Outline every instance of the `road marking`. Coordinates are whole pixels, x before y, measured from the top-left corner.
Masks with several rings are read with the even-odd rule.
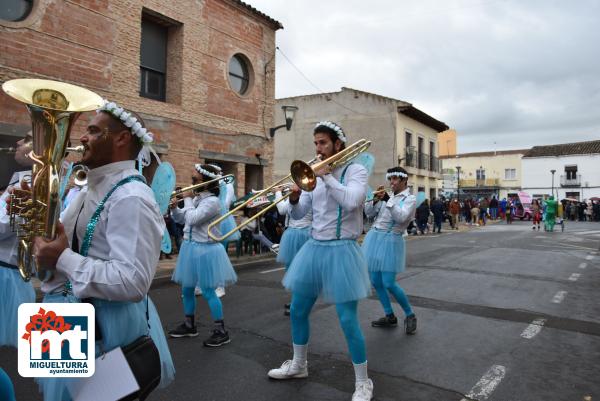
[[[475,400],[482,401],[487,399],[495,389],[504,377],[506,372],[506,367],[499,365],[494,365],[489,369],[465,397],[461,401]]]
[[[473,240],[470,240],[467,242],[471,243],[475,243],[477,241]]]
[[[573,234],[580,235],[595,235],[600,234],[600,231],[598,230],[592,230],[590,231],[577,231],[573,232]]]
[[[594,256],[592,255],[587,255],[586,258],[586,260],[590,260],[590,261],[594,259]]]
[[[552,302],[557,304],[561,303],[564,299],[568,292],[566,291],[558,291],[554,297],[553,296]]]
[[[578,279],[581,275],[580,273],[574,273],[567,279],[570,281],[577,281]]]
[[[533,321],[529,326],[527,326],[521,334],[521,338],[522,337],[526,339],[530,339],[534,337],[540,332],[544,325],[546,321],[546,319],[542,318],[538,318]]]
[[[277,268],[263,271],[259,272],[261,274],[265,274],[277,271],[280,271],[285,269],[285,267],[279,267],[281,268]]]
[[[585,269],[587,267],[587,263],[583,262],[578,266],[580,269]]]

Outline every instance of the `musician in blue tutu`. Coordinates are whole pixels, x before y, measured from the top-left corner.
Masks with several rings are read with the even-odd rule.
[[[53,278],[42,283],[42,291],[46,294],[43,302],[90,302],[96,309],[96,355],[126,346],[145,336],[151,337],[160,355],[160,366],[153,366],[152,370],[161,372],[160,387],[164,387],[174,380],[174,366],[158,314],[154,305],[147,295],[157,267],[164,228],[164,221],[152,191],[135,165],[136,159],[141,166],[150,163],[150,145],[154,137],[145,127],[140,117],[107,100],[88,125],[80,140],[84,148],[81,163],[89,168],[87,179],[88,186],[81,191],[67,210],[62,223],[57,225],[57,239],[50,241],[39,237],[35,239],[33,253],[38,265],[55,271]],[[38,380],[46,401],[71,399],[64,378],[40,378]]]
[[[417,327],[417,320],[405,292],[396,281],[396,274],[405,270],[406,258],[404,232],[414,217],[416,208],[416,197],[410,194],[407,187],[408,173],[401,167],[395,167],[387,170],[386,178],[390,184],[392,194],[383,191],[375,195],[375,200],[365,203],[365,214],[371,218],[377,216],[373,225],[366,236],[362,246],[368,265],[371,282],[376,291],[386,316],[372,322],[372,327],[397,327],[397,318],[394,314],[388,293],[392,294],[404,311],[405,317],[404,325],[406,334],[414,334]]]
[[[312,210],[310,210],[300,219],[294,219],[291,215],[291,206],[289,200],[285,200],[277,203],[277,208],[278,212],[281,216],[285,216],[286,229],[281,238],[280,244],[276,245],[277,255],[276,261],[284,264],[287,271],[297,253],[306,242],[310,239],[310,235],[312,223]],[[284,315],[290,316],[290,304],[284,304]],[[283,197],[281,190],[277,190],[275,194],[275,202]]]
[[[31,149],[32,142],[31,131],[25,137],[16,143],[15,160],[19,165],[30,170],[14,172],[7,188],[0,197],[0,323],[0,346],[6,346],[17,347],[17,314],[19,305],[23,303],[30,303],[35,302],[35,292],[31,282],[26,282],[22,279],[17,266],[18,245],[19,241],[10,224],[10,219],[7,213],[7,203],[12,192],[17,189],[21,189],[21,184],[31,173],[32,160],[27,156]],[[8,376],[3,375],[0,368],[0,376],[4,376],[4,386],[7,390],[12,387]],[[3,393],[10,400],[8,393]],[[0,391],[0,396],[4,395]]]
[[[332,169],[329,165],[323,166],[315,172],[318,178],[316,188],[311,192],[303,192],[295,185],[290,196],[291,216],[296,219],[302,219],[311,209],[313,214],[311,237],[295,256],[283,280],[284,286],[292,293],[291,318],[293,349],[293,359],[284,362],[280,368],[269,370],[268,377],[275,379],[304,378],[308,376],[307,355],[309,336],[309,315],[318,297],[327,303],[334,304],[349,350],[355,373],[355,390],[352,401],[372,400],[373,384],[368,377],[365,341],[359,324],[357,312],[358,301],[369,294],[370,288],[366,261],[356,240],[363,232],[363,205],[367,189],[368,173],[366,168],[360,164],[350,162]],[[330,121],[324,121],[317,124],[313,136],[317,155],[323,160],[345,149],[346,136],[340,126]]]
[[[177,221],[184,224],[184,240],[182,244],[172,280],[182,285],[184,313],[185,317],[184,322],[168,333],[173,338],[190,337],[196,337],[198,333],[195,322],[196,299],[194,293],[195,286],[199,286],[202,291],[202,296],[207,300],[214,323],[212,334],[203,344],[209,347],[218,347],[230,342],[230,338],[224,324],[222,303],[215,291],[217,287],[223,287],[236,282],[237,276],[223,246],[211,239],[208,235],[208,225],[221,215],[221,203],[219,199],[219,184],[215,183],[208,187],[204,187],[193,199],[189,196],[184,198],[184,208],[172,207],[173,218]],[[219,177],[218,172],[213,166],[206,164],[196,164],[192,174],[193,185],[214,179]],[[219,236],[221,232],[213,231],[215,235]]]

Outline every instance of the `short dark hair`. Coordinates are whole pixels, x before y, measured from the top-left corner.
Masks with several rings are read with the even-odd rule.
[[[219,182],[215,182],[217,183],[211,184],[208,188],[207,186],[204,190],[212,193],[216,196],[218,197],[220,193]],[[205,170],[216,175],[220,174],[219,173],[218,169],[213,166],[209,164],[202,164],[201,167]],[[211,177],[204,174],[200,173],[203,177],[203,181],[208,181],[214,179],[214,177]]]
[[[336,131],[331,128],[324,125],[319,125],[315,127],[313,134],[314,135],[318,133],[323,133],[328,135],[331,141],[335,144],[336,140],[340,140],[342,144],[341,149],[345,149],[345,143],[341,140],[336,132]],[[341,129],[339,125],[337,126]]]

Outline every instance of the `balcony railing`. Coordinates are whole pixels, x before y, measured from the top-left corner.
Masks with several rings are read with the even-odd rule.
[[[405,166],[410,167],[417,167],[417,152],[408,148],[407,148],[405,152]]]
[[[560,176],[560,185],[563,187],[580,187],[581,185],[581,176],[582,175],[578,174],[574,176],[572,174],[571,176],[563,175]]]
[[[415,148],[408,148],[405,150],[405,154],[404,163],[406,167],[411,167],[438,173],[441,172],[441,161],[437,157],[424,153],[420,153],[413,149]]]

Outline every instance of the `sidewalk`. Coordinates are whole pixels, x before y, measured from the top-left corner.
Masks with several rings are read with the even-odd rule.
[[[169,259],[160,260],[150,288],[170,282],[173,271],[175,268],[177,260],[177,256],[176,255]],[[275,260],[276,255],[271,252],[264,252],[255,256],[249,255],[245,255],[238,257],[229,255],[231,262],[236,271],[246,265],[261,262],[269,262]],[[41,282],[33,277],[31,281],[35,289],[38,302],[41,302],[43,295],[40,289]]]
[[[449,224],[443,224],[441,233],[430,233],[422,235],[417,235],[409,234],[406,239],[411,239],[432,237],[436,237],[440,235],[457,233],[463,232],[467,232],[484,227],[486,226],[481,225],[470,225],[464,222],[464,220],[458,223],[458,230],[452,229]],[[486,222],[486,225],[491,225],[505,222],[506,221],[501,219],[495,220],[488,219]]]
[[[170,281],[177,262],[177,256],[173,256],[172,259],[168,259],[160,260],[154,277],[152,286],[159,285]],[[229,255],[231,262],[236,271],[246,265],[253,263],[274,261],[276,255],[271,252],[263,252],[262,254],[254,255],[243,255],[239,257]]]

